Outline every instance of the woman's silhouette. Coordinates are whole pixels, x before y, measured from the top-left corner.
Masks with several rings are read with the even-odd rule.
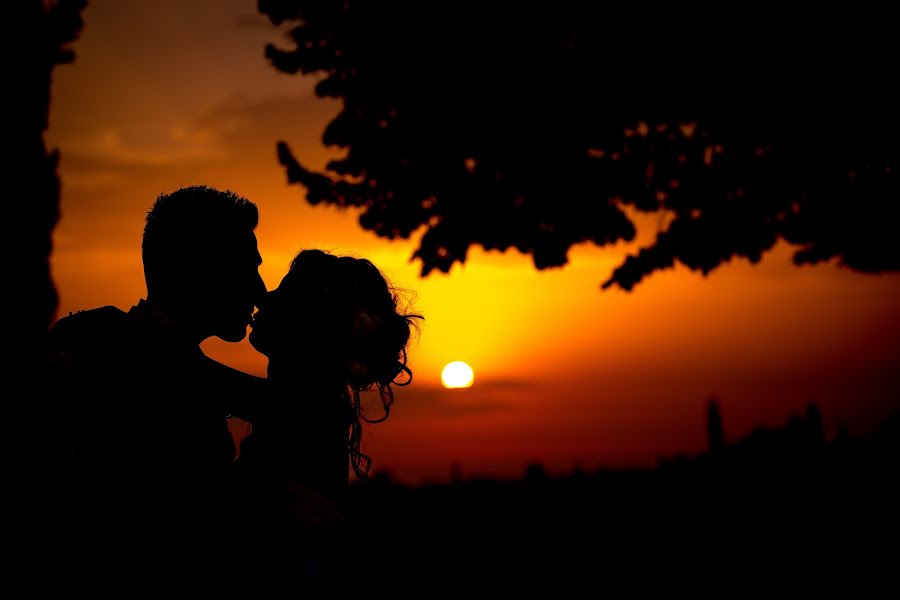
[[[249,341],[269,359],[268,372],[271,396],[252,410],[253,431],[242,444],[241,460],[260,485],[275,494],[264,496],[271,506],[285,508],[300,530],[293,533],[308,541],[322,534],[333,535],[340,515],[339,509],[349,483],[350,467],[359,479],[367,479],[372,461],[361,449],[363,423],[386,420],[393,400],[392,385],[407,385],[413,376],[406,364],[406,349],[419,315],[404,314],[397,295],[380,271],[368,260],[346,256],[336,256],[317,250],[304,250],[295,257],[277,289],[269,293],[256,315]],[[376,415],[368,415],[361,403],[361,393],[372,390],[379,400]],[[328,546],[328,539],[314,542]]]

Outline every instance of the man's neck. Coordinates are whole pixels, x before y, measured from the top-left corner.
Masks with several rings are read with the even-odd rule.
[[[199,347],[200,343],[209,336],[203,336],[194,332],[182,322],[170,315],[159,303],[148,297],[139,301],[137,307],[140,311],[142,317],[155,324],[161,330],[166,332],[174,338],[180,338],[187,344]]]

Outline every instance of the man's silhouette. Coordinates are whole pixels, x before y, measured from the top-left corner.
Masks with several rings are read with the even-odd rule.
[[[253,397],[262,381],[214,361],[203,354],[199,343],[213,335],[234,343],[243,339],[257,302],[266,294],[258,269],[261,260],[254,231],[258,221],[257,206],[236,194],[197,185],[160,196],[148,214],[141,248],[148,296],[127,312],[111,306],[79,312],[59,320],[48,333],[48,382],[54,418],[48,420],[48,448],[58,453],[48,474],[58,479],[62,551],[77,554],[81,570],[102,569],[107,577],[115,572],[109,564],[141,567],[140,561],[194,561],[205,565],[225,548],[223,535],[228,532],[229,473],[235,450],[225,423],[231,397]]]

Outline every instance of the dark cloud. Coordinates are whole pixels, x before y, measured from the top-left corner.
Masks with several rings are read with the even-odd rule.
[[[449,417],[459,417],[517,410],[516,404],[511,400],[500,397],[496,388],[490,389],[486,386],[476,386],[468,389],[450,390],[441,387],[412,385],[408,388],[402,388],[395,391],[397,414],[408,416],[425,416],[429,415]]]
[[[502,378],[498,379],[491,379],[477,382],[480,388],[486,388],[492,390],[532,390],[540,385],[536,382],[531,380],[520,378]]]

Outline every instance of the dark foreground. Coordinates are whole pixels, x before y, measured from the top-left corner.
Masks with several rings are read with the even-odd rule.
[[[737,590],[749,585],[788,581],[825,588],[843,580],[859,593],[871,584],[885,591],[896,588],[900,567],[898,475],[900,468],[900,418],[894,417],[878,433],[862,439],[843,434],[827,443],[814,406],[804,419],[793,418],[780,430],[761,430],[739,443],[724,446],[712,439],[712,450],[700,456],[673,460],[651,470],[578,472],[559,478],[548,477],[538,464],[530,466],[522,480],[504,481],[476,480],[416,488],[397,486],[385,478],[354,487],[350,506],[356,573],[372,582],[385,578],[428,581],[439,586],[465,582],[524,585],[530,582],[558,585],[620,581],[639,586],[666,585],[667,577],[682,577],[700,587],[714,574],[728,577]]]

